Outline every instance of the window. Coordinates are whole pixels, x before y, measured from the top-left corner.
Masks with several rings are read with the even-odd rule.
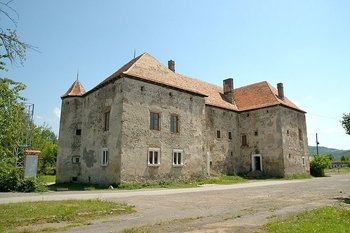
[[[221,138],[221,134],[220,130],[217,130],[217,138]]]
[[[105,149],[102,149],[101,160],[101,166],[106,166],[108,165],[109,157],[109,153],[107,148],[103,148]]]
[[[175,149],[173,151],[173,166],[183,166],[183,150]]]
[[[230,132],[228,132],[228,138],[231,139],[232,139],[232,133]]]
[[[258,136],[258,131],[255,131],[254,134],[256,136]]]
[[[153,130],[160,130],[160,115],[159,113],[151,112],[150,113],[150,129]]]
[[[171,115],[170,122],[171,120],[170,125],[170,129],[172,133],[178,133],[179,131],[179,125],[178,127],[179,117],[176,115]]]
[[[80,162],[80,156],[76,155],[77,156],[72,156],[72,163],[75,164],[79,164]]]
[[[299,140],[301,140],[302,142],[303,138],[302,131],[299,127],[298,131],[299,135]]]
[[[302,164],[304,167],[305,163],[305,157],[302,157]]]
[[[76,135],[81,135],[81,129],[76,129]]]
[[[151,166],[159,166],[160,162],[160,148],[149,148],[148,153],[148,165]]]
[[[244,133],[242,136],[242,146],[248,146],[247,139],[247,137]]]
[[[289,130],[287,130],[287,136],[289,136]]]
[[[105,112],[104,117],[104,131],[109,131],[109,126],[110,116],[110,112],[108,111],[109,112]]]

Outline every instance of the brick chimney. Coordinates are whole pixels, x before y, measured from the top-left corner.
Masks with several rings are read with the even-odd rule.
[[[228,78],[228,79],[223,80],[223,84],[224,96],[226,100],[232,104],[234,104],[234,95],[233,80],[232,78]]]
[[[168,63],[168,67],[171,71],[175,72],[175,61],[171,60],[169,60]]]
[[[278,83],[277,86],[278,93],[278,97],[283,100],[284,98],[284,92],[283,83]]]

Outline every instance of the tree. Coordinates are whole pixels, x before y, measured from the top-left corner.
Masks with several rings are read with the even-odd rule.
[[[26,48],[30,48],[34,49],[34,47],[21,41],[19,38],[15,29],[8,29],[0,28],[0,70],[6,70],[6,64],[5,60],[9,60],[12,64],[18,59],[22,65],[25,60]],[[0,16],[3,15],[9,20],[10,20],[16,28],[17,24],[15,17],[18,18],[18,13],[9,5],[14,1],[10,0],[11,1],[4,2],[0,1]]]
[[[348,114],[343,114],[342,120],[341,123],[346,132],[346,134],[350,135],[350,113]]]
[[[0,156],[2,157],[6,156],[7,157],[12,154],[13,149],[19,145],[23,137],[25,120],[24,107],[21,102],[26,99],[19,94],[25,89],[25,85],[19,82],[4,78],[0,78]]]
[[[331,163],[331,161],[329,155],[314,155],[314,157],[310,164],[311,175],[318,177],[320,177],[325,176],[324,169],[326,169]]]
[[[44,126],[34,126],[33,135],[32,147],[33,149],[37,149],[41,151],[41,153],[39,157],[39,172],[46,175],[51,174],[49,175],[55,174],[55,169],[57,154],[57,138],[53,131],[46,125],[42,125]]]

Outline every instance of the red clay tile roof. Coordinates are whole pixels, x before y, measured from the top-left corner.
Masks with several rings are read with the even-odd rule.
[[[143,53],[143,54],[133,59],[94,88],[86,93],[87,94],[94,91],[124,75],[136,78],[142,80],[178,89],[195,94],[201,95],[206,99],[204,104],[235,111],[244,111],[262,108],[277,105],[281,105],[301,111],[299,108],[286,97],[282,101],[277,95],[277,89],[266,82],[262,82],[235,89],[234,92],[235,103],[233,105],[224,99],[223,88],[215,85],[173,72],[148,53]]]
[[[244,111],[253,109],[257,109],[277,105],[281,105],[298,110],[299,111],[303,111],[298,107],[285,96],[283,100],[278,97],[278,90],[265,81],[235,89],[234,92],[235,102],[237,106],[240,111]]]
[[[71,86],[68,90],[61,98],[70,97],[72,97],[81,96],[85,94],[85,90],[83,86],[82,85],[79,80],[76,80]]]

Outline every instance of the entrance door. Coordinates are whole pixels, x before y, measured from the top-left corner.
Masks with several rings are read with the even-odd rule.
[[[262,171],[262,158],[260,154],[253,154],[252,157],[252,171],[258,170],[256,171]]]

